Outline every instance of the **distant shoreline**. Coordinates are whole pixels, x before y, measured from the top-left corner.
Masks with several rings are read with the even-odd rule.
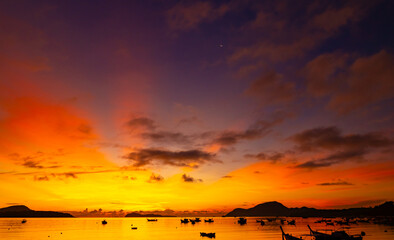
[[[394,216],[394,203],[390,201],[374,207],[339,209],[320,209],[304,207],[298,208],[288,208],[278,202],[268,202],[260,204],[248,209],[237,208],[220,217],[324,217],[328,218],[343,217],[369,217],[390,216]],[[74,218],[76,217],[69,213],[50,211],[34,211],[23,205],[9,206],[11,207],[0,208],[0,218]],[[94,216],[75,216],[78,218],[157,218],[184,218],[197,217],[195,216],[180,216],[153,214],[145,214],[138,212],[132,212],[122,216],[108,216],[104,215]],[[213,216],[198,216],[201,217],[215,217]]]

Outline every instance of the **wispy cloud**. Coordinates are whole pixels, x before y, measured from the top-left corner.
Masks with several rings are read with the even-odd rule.
[[[326,182],[316,184],[319,186],[350,186],[355,184],[346,181],[340,180],[339,180],[335,182]]]

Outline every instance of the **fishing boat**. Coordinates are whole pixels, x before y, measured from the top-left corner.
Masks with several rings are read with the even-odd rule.
[[[242,218],[242,217],[238,219],[238,223],[241,225],[243,225],[247,223],[247,219],[246,218]]]
[[[22,224],[27,222],[26,218],[25,220],[24,218],[21,222]]]
[[[199,218],[195,218],[195,220],[193,221],[197,222],[201,222],[201,219]]]
[[[152,221],[159,221],[156,219],[147,219],[147,221],[151,222]]]
[[[213,223],[215,221],[212,219],[205,219],[204,222]]]
[[[300,238],[293,236],[289,234],[284,233],[282,226],[280,226],[280,227],[282,234],[282,240],[302,240],[302,238]]]
[[[341,230],[339,230],[332,232],[331,236],[336,240],[362,240],[365,235],[364,231],[363,233],[362,231],[361,234],[349,235],[349,234],[345,232],[344,228]]]
[[[210,233],[200,232],[200,236],[202,237],[215,238],[216,237],[216,233]]]
[[[189,219],[184,218],[186,219],[181,219],[181,223],[188,223],[189,221]]]
[[[344,231],[344,227],[340,230],[334,231],[330,234],[320,232],[312,230],[310,226],[308,225],[307,225],[310,231],[311,235],[315,237],[316,240],[362,240],[365,235],[364,231],[363,233],[362,231],[361,234],[350,235]]]
[[[137,227],[133,227],[130,229],[134,230],[137,230]]]
[[[102,222],[103,225],[107,224],[107,222],[108,221],[104,220]]]
[[[308,225],[307,225],[310,231],[310,234],[315,237],[316,240],[329,240],[333,239],[331,235],[329,234],[316,231],[312,230],[310,226]]]

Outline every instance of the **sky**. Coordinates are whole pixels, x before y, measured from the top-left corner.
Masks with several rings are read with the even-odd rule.
[[[225,212],[237,207],[250,207],[266,201],[278,201],[290,207],[342,208],[352,206],[371,206],[394,199],[394,62],[393,1],[228,1],[16,1],[0,1],[0,182],[0,207],[23,204],[37,210],[88,211],[162,211],[170,213],[186,211],[209,212]]]

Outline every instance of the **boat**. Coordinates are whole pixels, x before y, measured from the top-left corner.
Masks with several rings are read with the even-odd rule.
[[[302,240],[302,238],[300,238],[293,236],[289,234],[286,234],[283,230],[282,226],[280,226],[280,227],[282,234],[282,240]]]
[[[215,221],[212,219],[205,219],[204,222],[213,223]]]
[[[365,235],[364,231],[363,233],[362,231],[361,234],[350,235],[344,231],[344,229],[340,230],[339,230],[332,232],[331,236],[336,240],[362,240]]]
[[[247,223],[247,219],[246,218],[242,218],[242,217],[238,219],[238,223],[241,225],[243,225]]]
[[[312,230],[310,226],[308,225],[307,225],[310,231],[310,234],[315,237],[316,240],[328,240],[333,239],[331,235],[329,234],[316,231]]]
[[[21,222],[22,224],[27,222],[26,218],[25,220],[24,218]]]
[[[264,223],[266,222],[262,221],[260,223],[261,226],[264,226],[266,224]]]
[[[200,236],[202,237],[215,238],[216,237],[216,233],[210,233],[200,232]]]
[[[147,221],[159,221],[156,219],[147,219]]]
[[[350,235],[343,230],[343,227],[342,230],[333,231],[331,234],[324,233],[312,230],[310,226],[308,225],[307,225],[310,230],[311,235],[315,237],[316,240],[362,240],[365,235],[364,231],[360,233],[362,234]]]
[[[107,224],[107,222],[108,221],[104,220],[102,222],[103,225]]]
[[[186,219],[181,219],[181,223],[188,223],[189,221],[189,219],[184,218]]]
[[[134,230],[137,230],[137,227],[133,227],[130,229]]]
[[[295,225],[295,220],[294,219],[290,221],[287,221],[288,225]]]
[[[195,218],[195,220],[193,221],[197,222],[201,222],[201,219],[199,218]]]
[[[194,225],[196,222],[195,220],[189,219],[189,221],[192,222],[190,223]]]

